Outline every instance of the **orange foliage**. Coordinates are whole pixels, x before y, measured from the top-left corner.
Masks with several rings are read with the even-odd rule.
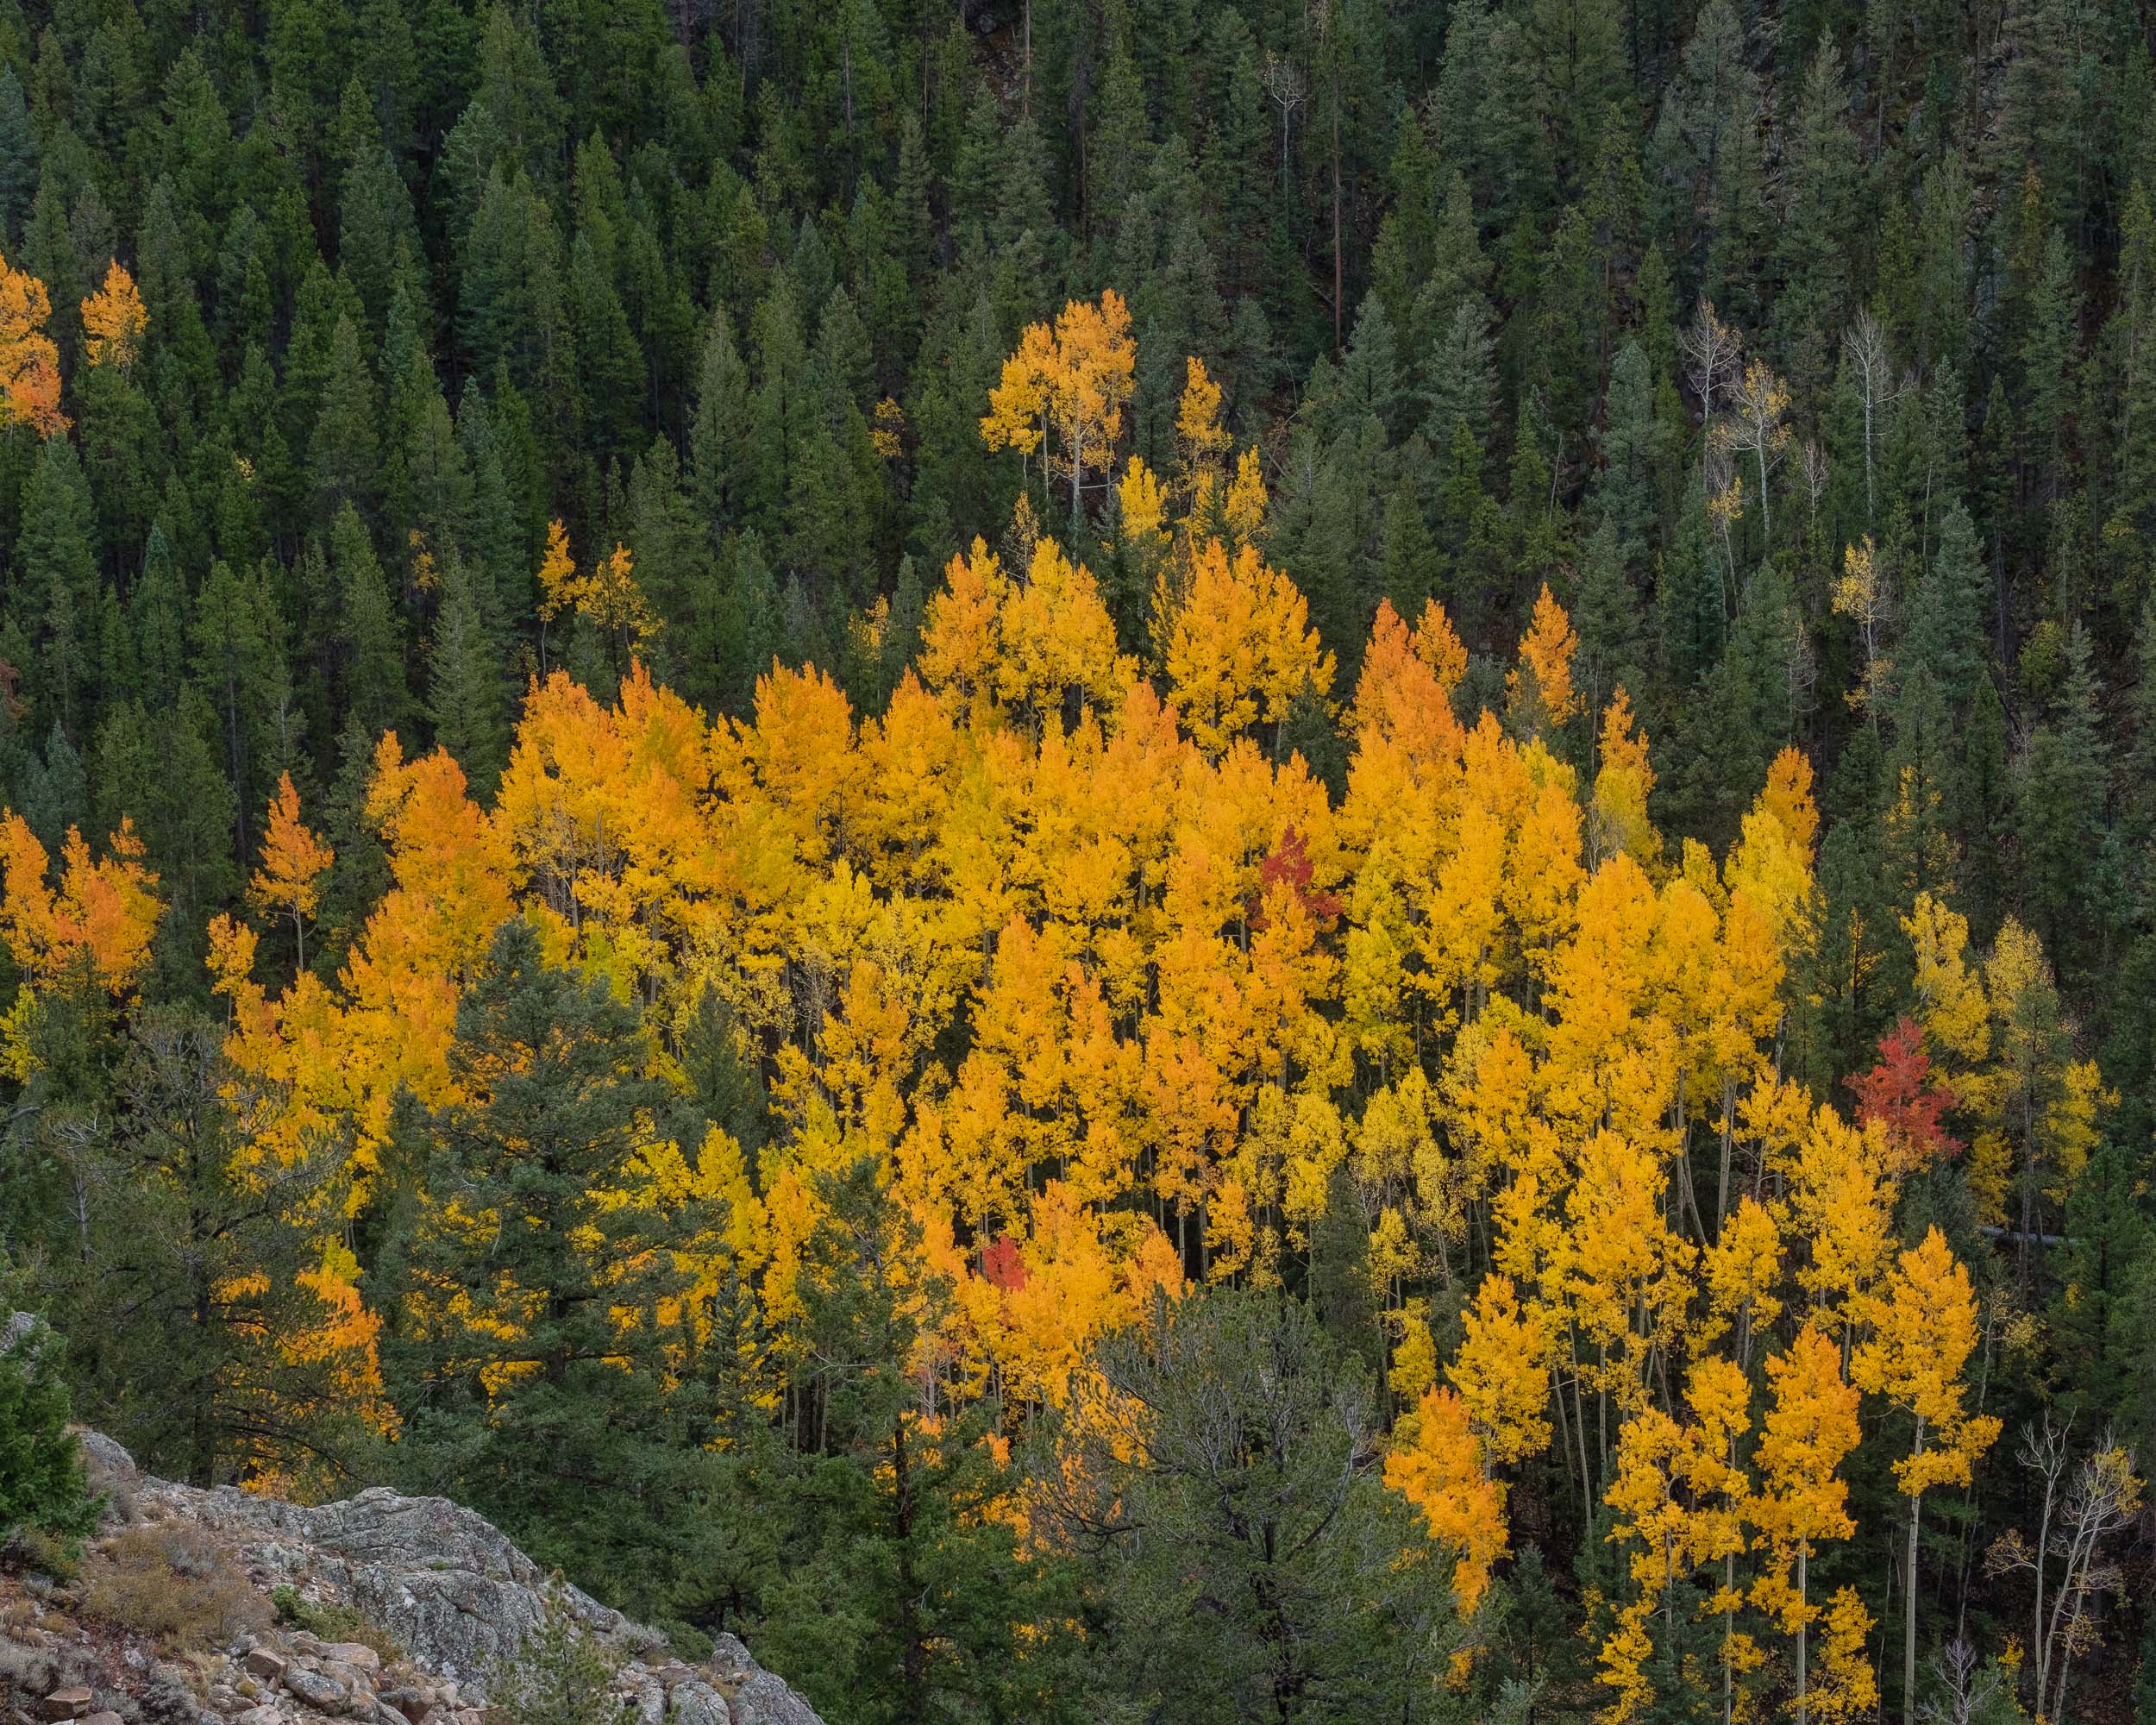
[[[56,886],[47,884],[48,854],[24,821],[10,811],[0,810],[0,931],[16,964],[41,985],[49,987],[79,970],[115,995],[131,995],[144,966],[162,907],[154,894],[158,877],[142,865],[143,846],[127,819],[110,838],[108,856],[94,862],[78,829],[70,827],[63,849],[61,873]]]

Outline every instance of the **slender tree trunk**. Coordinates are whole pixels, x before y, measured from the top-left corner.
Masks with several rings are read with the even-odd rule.
[[[1908,1534],[1904,1645],[1903,1649],[1904,1725],[1915,1725],[1915,1708],[1918,1590],[1917,1574],[1921,1507],[1921,1493],[1912,1494],[1910,1516]],[[1921,1418],[1917,1423],[1914,1455],[1921,1457],[1924,1451],[1924,1425]]]
[[[1733,1155],[1734,1078],[1726,1075],[1723,1089],[1723,1103],[1720,1139],[1720,1165],[1717,1199],[1716,1242],[1727,1217]]]
[[[1342,193],[1339,137],[1339,95],[1336,66],[1331,129],[1332,191],[1332,208],[1333,266],[1333,317],[1336,354],[1341,350],[1343,329],[1344,279]]]
[[[1799,1623],[1796,1638],[1796,1706],[1797,1725],[1808,1725],[1808,1548],[1801,1543],[1797,1554],[1797,1588],[1800,1603]]]

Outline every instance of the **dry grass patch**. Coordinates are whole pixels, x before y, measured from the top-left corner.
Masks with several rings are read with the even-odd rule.
[[[168,1653],[228,1643],[241,1633],[264,1630],[271,1622],[271,1609],[217,1540],[193,1524],[176,1521],[131,1526],[92,1552],[85,1565],[81,1603],[85,1613],[157,1642]]]

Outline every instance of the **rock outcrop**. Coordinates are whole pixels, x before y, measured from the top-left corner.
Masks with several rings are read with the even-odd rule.
[[[115,1507],[114,1540],[146,1528],[167,1543],[185,1540],[245,1609],[226,1607],[209,1645],[182,1649],[98,1618],[95,1606],[58,1589],[0,1588],[0,1720],[22,1725],[505,1725],[489,1703],[489,1687],[543,1619],[552,1582],[536,1563],[479,1515],[442,1498],[416,1498],[377,1487],[339,1502],[304,1507],[224,1489],[204,1491],[141,1474],[119,1445],[87,1433],[82,1442],[93,1480]],[[578,1626],[608,1652],[624,1725],[822,1725],[810,1706],[730,1635],[719,1635],[710,1658],[693,1665],[673,1656],[664,1638],[571,1587],[559,1595]],[[367,1640],[329,1640],[301,1624],[365,1624]],[[269,1604],[273,1596],[284,1601],[283,1623]]]

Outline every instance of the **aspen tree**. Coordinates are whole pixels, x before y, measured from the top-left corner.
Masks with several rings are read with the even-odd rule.
[[[1902,1665],[1905,1725],[1915,1722],[1919,1536],[1921,1496],[1933,1485],[1968,1484],[1971,1463],[1997,1439],[2000,1421],[1965,1411],[1961,1376],[1978,1337],[1976,1308],[1966,1270],[1955,1258],[1935,1226],[1916,1248],[1901,1253],[1896,1269],[1873,1305],[1871,1336],[1858,1346],[1852,1361],[1852,1378],[1862,1390],[1883,1396],[1910,1414],[1915,1425],[1911,1453],[1894,1465],[1898,1487],[1910,1502],[1902,1590],[1905,1613]]]
[[[1748,1513],[1758,1547],[1771,1553],[1775,1564],[1752,1584],[1752,1601],[1795,1639],[1796,1660],[1795,1705],[1799,1725],[1808,1722],[1808,1632],[1819,1611],[1808,1597],[1808,1562],[1817,1542],[1850,1538],[1856,1527],[1846,1509],[1847,1487],[1838,1470],[1858,1440],[1857,1389],[1843,1378],[1838,1351],[1827,1337],[1808,1321],[1784,1353],[1770,1358],[1765,1370],[1772,1399],[1763,1422],[1758,1456],[1761,1481]]]

